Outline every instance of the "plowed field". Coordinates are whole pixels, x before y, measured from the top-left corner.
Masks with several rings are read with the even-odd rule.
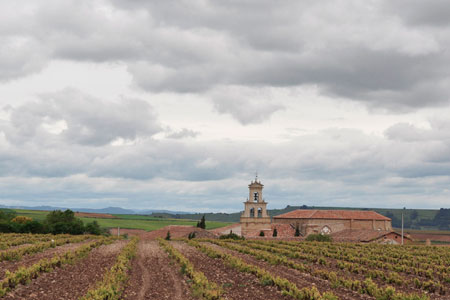
[[[154,299],[192,300],[197,299],[344,299],[370,299],[415,300],[450,299],[450,248],[430,246],[399,246],[366,244],[320,243],[253,240],[187,239],[168,241],[131,238],[127,240],[114,238],[94,237],[68,237],[67,243],[54,247],[49,247],[36,236],[36,240],[32,240],[25,246],[13,246],[2,251],[3,259],[0,263],[0,298],[11,299]],[[27,247],[32,249],[22,255],[6,255]]]

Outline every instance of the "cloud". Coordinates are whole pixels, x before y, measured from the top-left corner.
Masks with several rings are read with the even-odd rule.
[[[433,1],[424,6],[417,1],[400,5],[372,2],[330,4],[325,1],[288,1],[276,4],[270,1],[227,2],[182,1],[175,4],[164,1],[83,1],[60,1],[48,0],[43,4],[30,3],[13,9],[13,4],[4,3],[1,8],[9,25],[0,34],[2,40],[0,64],[2,68],[2,80],[11,79],[40,71],[50,61],[56,59],[99,62],[121,62],[125,64],[136,85],[149,92],[207,93],[224,86],[242,86],[251,88],[296,87],[313,84],[323,94],[362,102],[371,109],[389,112],[407,112],[426,107],[436,107],[448,105],[450,71],[446,67],[450,61],[447,50],[449,46],[448,31],[440,25],[446,17],[443,1]],[[218,111],[238,113],[235,108],[226,108],[219,100]],[[428,22],[437,21],[433,26],[424,28],[414,25]]]
[[[423,142],[427,141],[432,142],[432,141],[444,143],[450,143],[450,123],[448,120],[438,119],[432,119],[428,122],[429,124],[429,128],[420,128],[416,126],[409,123],[397,123],[393,125],[385,130],[385,134],[389,139],[398,141],[413,142]]]
[[[176,131],[169,130],[167,134],[166,135],[167,138],[172,139],[173,139],[194,138],[200,134],[199,132],[190,129],[184,128],[180,129],[182,130]]]
[[[425,2],[418,0],[407,1],[401,0],[403,1],[385,1],[385,4],[388,10],[397,14],[403,18],[409,25],[424,26],[434,26],[443,28],[450,24],[450,13],[448,9],[448,2],[444,0],[433,0]]]
[[[326,205],[330,203],[346,205],[380,206],[405,205],[406,197],[424,205],[423,196],[433,194],[432,200],[426,202],[428,207],[445,207],[445,185],[450,183],[450,169],[449,144],[433,142],[429,143],[395,140],[366,135],[357,130],[343,129],[329,129],[316,134],[302,136],[284,143],[229,141],[191,141],[167,139],[158,140],[144,139],[132,145],[102,146],[70,144],[66,139],[52,148],[42,147],[36,139],[31,143],[17,145],[1,142],[0,154],[1,186],[6,193],[1,198],[24,202],[30,197],[40,203],[61,197],[67,201],[78,199],[84,203],[91,199],[98,205],[105,203],[115,203],[129,207],[136,207],[136,199],[150,206],[169,207],[179,205],[189,205],[193,208],[241,209],[240,204],[246,196],[246,185],[256,169],[266,185],[266,197],[272,207],[279,207],[289,204]]]
[[[129,73],[142,98],[123,97],[118,99],[98,98],[75,89],[44,88],[61,91],[42,94],[32,101],[0,108],[0,197],[2,201],[21,202],[63,199],[67,202],[81,200],[85,203],[121,203],[127,206],[142,202],[149,206],[164,205],[170,207],[227,208],[235,200],[237,210],[246,196],[246,185],[256,170],[260,173],[274,206],[299,203],[313,205],[369,203],[404,206],[405,201],[437,207],[447,204],[450,167],[450,126],[446,120],[429,119],[429,126],[419,126],[406,122],[390,125],[381,137],[350,128],[324,128],[330,124],[349,124],[354,115],[346,112],[342,122],[326,123],[320,131],[310,120],[300,123],[291,115],[286,126],[307,128],[290,140],[276,143],[264,138],[264,132],[258,133],[259,141],[227,140],[207,140],[196,138],[205,118],[194,125],[180,123],[175,129],[163,127],[149,97],[162,93],[155,102],[165,108],[164,115],[173,113],[158,101],[175,103],[187,93],[186,99],[201,99],[190,112],[203,105],[203,99],[210,99],[215,112],[227,115],[256,132],[259,124],[288,109],[285,96],[272,92],[281,86],[292,102],[300,94],[306,106],[317,98],[316,92],[326,96],[326,101],[357,101],[373,112],[404,113],[431,107],[448,107],[450,87],[448,17],[442,1],[432,1],[425,6],[418,1],[393,3],[372,1],[367,2],[285,1],[277,4],[272,1],[179,1],[175,4],[169,1],[77,0],[64,1],[45,0],[22,2],[0,2],[0,80],[14,90],[11,81],[40,72],[52,61],[89,62],[91,66],[120,63]],[[295,93],[303,88],[313,88],[315,93]],[[70,72],[60,72],[58,76],[71,76]],[[14,103],[15,99],[6,99],[6,103]]]
[[[108,144],[118,139],[129,140],[134,140],[140,137],[150,137],[161,130],[152,107],[144,100],[122,98],[118,101],[106,101],[95,98],[73,89],[66,89],[60,92],[42,95],[38,101],[14,108],[11,113],[11,121],[4,131],[7,139],[14,143],[25,143],[35,139],[41,139],[49,142],[62,139],[66,142],[75,144],[100,146]]]
[[[280,110],[284,110],[284,106],[275,102],[270,99],[271,97],[270,91],[266,90],[259,90],[236,86],[231,87],[223,87],[215,89],[210,95],[214,104],[214,107],[217,112],[230,115],[239,122],[244,125],[261,123],[270,119],[271,115]]]
[[[47,65],[48,61],[46,50],[42,45],[34,40],[30,37],[0,37],[1,41],[0,46],[0,69],[2,70],[0,73],[0,81],[5,81],[29,75],[40,71]]]

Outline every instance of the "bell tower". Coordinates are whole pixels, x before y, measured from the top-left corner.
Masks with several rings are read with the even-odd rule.
[[[258,235],[261,230],[271,230],[271,220],[267,213],[267,209],[266,208],[267,204],[264,200],[262,191],[264,186],[258,179],[257,174],[255,180],[248,185],[249,189],[249,196],[246,202],[244,202],[245,207],[240,219],[242,235],[246,235],[251,232],[257,232]]]

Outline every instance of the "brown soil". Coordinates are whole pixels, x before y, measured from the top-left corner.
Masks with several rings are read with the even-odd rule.
[[[80,212],[76,212],[75,215],[77,217],[98,218],[117,218],[117,217],[110,214],[96,213],[90,213]]]
[[[21,258],[20,261],[6,261],[0,262],[0,279],[4,278],[5,271],[8,270],[12,272],[16,270],[21,266],[28,267],[32,265],[42,259],[47,258],[51,258],[56,255],[63,253],[69,250],[74,250],[82,245],[91,242],[89,240],[78,243],[65,244],[57,247],[48,249],[43,252],[26,255]]]
[[[161,249],[156,241],[151,241],[141,240],[138,247],[138,253],[132,263],[132,267],[129,282],[124,293],[123,299],[131,299],[135,300],[154,299],[187,300],[195,299],[190,296],[189,288],[185,279],[179,271],[178,266],[174,266],[166,253]]]
[[[250,299],[255,300],[264,299],[293,299],[287,296],[283,296],[274,286],[265,286],[261,285],[257,277],[251,274],[240,272],[230,267],[225,265],[221,259],[214,259],[207,256],[196,249],[182,242],[172,242],[172,245],[190,260],[193,264],[195,269],[204,273],[208,280],[216,283],[223,288],[224,293],[223,295],[224,299],[235,299],[233,300],[243,299],[247,300]]]
[[[280,265],[273,265],[257,259],[249,255],[240,253],[239,252],[224,248],[217,245],[208,243],[208,245],[220,251],[228,253],[240,258],[247,263],[258,266],[275,275],[277,275],[290,281],[296,284],[298,288],[310,287],[314,286],[322,293],[330,290],[342,300],[351,299],[375,299],[369,296],[360,294],[347,289],[341,288],[333,289],[328,281],[313,276],[307,273],[303,273],[297,270]]]
[[[145,237],[148,233],[147,231],[140,229],[128,229],[120,228],[120,235],[126,234],[130,236],[137,236],[141,238],[145,238]],[[117,236],[117,228],[111,228],[109,231],[111,235],[116,236]]]
[[[209,231],[194,226],[180,225],[170,225],[153,231],[148,232],[143,230],[135,229],[120,229],[120,234],[127,234],[130,236],[138,236],[142,239],[154,240],[158,238],[165,238],[169,230],[172,238],[187,238],[191,232],[196,232],[196,238],[217,238],[216,234]],[[109,232],[113,235],[117,235],[117,228],[112,228]]]
[[[97,281],[101,281],[104,274],[114,263],[121,249],[126,243],[126,241],[118,241],[113,244],[105,245],[91,251],[91,253],[85,258],[72,265],[66,265],[51,272],[42,274],[28,285],[24,286],[20,286],[6,295],[3,299],[11,300],[26,299],[53,300],[66,300],[77,299],[86,294],[89,288],[94,287]]]
[[[422,281],[428,281],[429,279],[420,276],[398,272],[401,277],[406,281],[404,285],[397,285],[393,283],[388,283],[378,278],[372,280],[377,283],[378,286],[383,287],[392,286],[398,291],[408,293],[412,293],[421,294],[426,292],[420,289],[415,288],[412,282],[413,278],[417,278]],[[332,258],[324,257],[331,265],[327,267],[314,263],[308,263],[312,268],[314,270],[321,270],[332,271],[349,279],[354,280],[364,281],[366,278],[365,274],[358,274],[343,270],[337,267],[337,260]],[[431,299],[443,299],[441,295],[436,293],[434,294],[429,294]],[[450,289],[450,284],[443,282],[441,284],[445,287],[446,291]],[[299,259],[288,259],[300,263],[305,263],[305,260]],[[391,271],[378,268],[373,268],[387,273],[391,272]]]

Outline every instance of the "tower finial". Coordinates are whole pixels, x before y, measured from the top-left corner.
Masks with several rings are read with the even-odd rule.
[[[256,170],[255,175],[255,183],[257,181],[258,177],[258,173]]]

